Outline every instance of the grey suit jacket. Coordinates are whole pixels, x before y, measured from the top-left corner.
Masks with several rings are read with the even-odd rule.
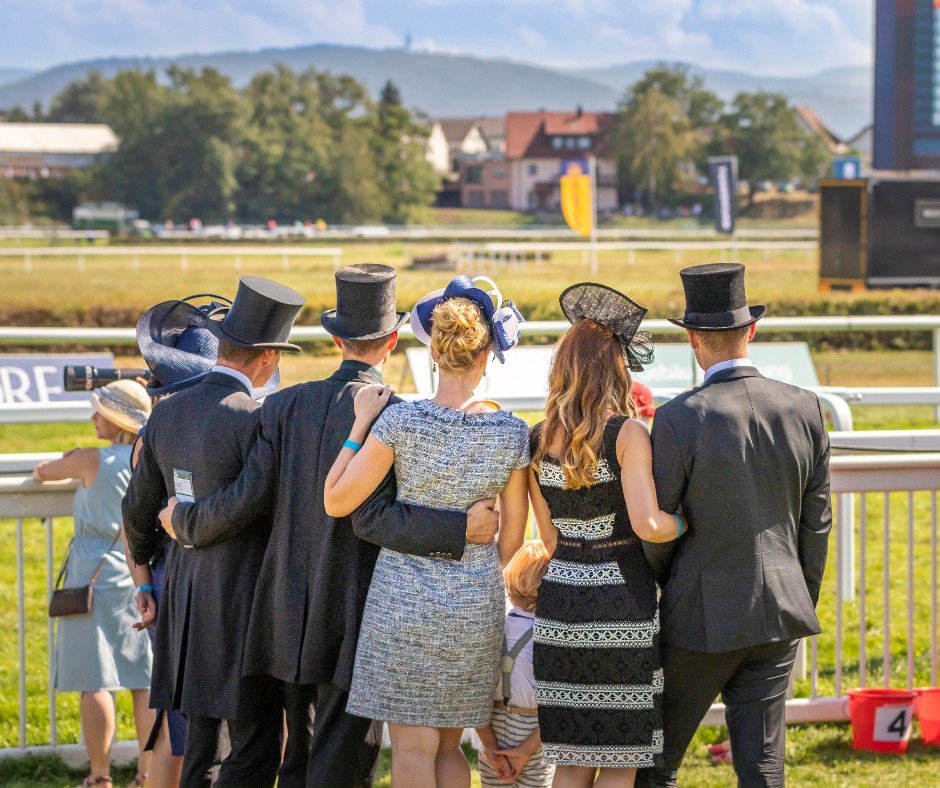
[[[257,578],[271,526],[270,514],[266,512],[233,520],[224,540],[197,548],[173,548],[168,555],[165,592],[158,613],[151,702],[155,708],[180,708],[185,712],[221,719],[248,719],[278,700],[273,682],[259,677],[244,678],[242,668],[249,617]],[[137,564],[149,561],[157,544],[158,513],[174,490],[174,469],[191,473],[194,496],[199,501],[236,480],[254,443],[259,423],[259,407],[239,380],[223,373],[213,372],[197,385],[157,404],[145,431],[140,455],[123,504],[124,521],[132,554]]]
[[[723,652],[765,643],[804,637],[821,631],[815,610],[825,565],[831,520],[829,492],[829,440],[817,397],[813,393],[763,377],[754,367],[741,367],[716,373],[704,385],[683,394],[656,410],[652,433],[654,476],[661,509],[670,512],[682,511],[689,529],[676,543],[643,545],[662,589],[661,622],[663,642],[698,651]]]

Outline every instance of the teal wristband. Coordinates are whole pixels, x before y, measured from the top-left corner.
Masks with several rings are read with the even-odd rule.
[[[343,445],[343,448],[349,448],[355,451],[359,451],[362,447],[362,445],[351,440],[352,439],[347,439]]]
[[[681,518],[678,514],[673,514],[678,524],[678,533],[676,538],[681,537],[684,531],[684,524]]]
[[[138,592],[142,591],[146,591],[152,594],[153,592],[153,586],[149,584],[141,584],[137,589]]]

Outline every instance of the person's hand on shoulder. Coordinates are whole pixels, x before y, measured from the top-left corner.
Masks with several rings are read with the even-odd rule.
[[[356,393],[354,401],[354,410],[356,421],[372,423],[385,408],[389,399],[395,391],[388,385],[373,384],[361,387]]]

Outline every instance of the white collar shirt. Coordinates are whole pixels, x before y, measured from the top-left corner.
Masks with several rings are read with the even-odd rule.
[[[704,380],[707,381],[715,374],[724,370],[742,367],[755,367],[754,363],[749,358],[737,358],[719,362],[711,366],[705,371]]]
[[[249,378],[241,372],[229,367],[218,365],[214,365],[211,371],[229,375],[237,380],[245,386],[249,394],[253,396],[255,391]]]

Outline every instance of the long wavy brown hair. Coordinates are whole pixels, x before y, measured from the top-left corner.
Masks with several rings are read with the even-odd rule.
[[[557,456],[565,476],[565,489],[577,490],[594,485],[607,419],[616,415],[636,416],[636,409],[631,396],[631,377],[625,361],[622,344],[610,329],[592,320],[581,318],[569,329],[557,345],[549,377],[549,391],[540,442],[531,462],[537,472],[549,446],[564,446]]]

